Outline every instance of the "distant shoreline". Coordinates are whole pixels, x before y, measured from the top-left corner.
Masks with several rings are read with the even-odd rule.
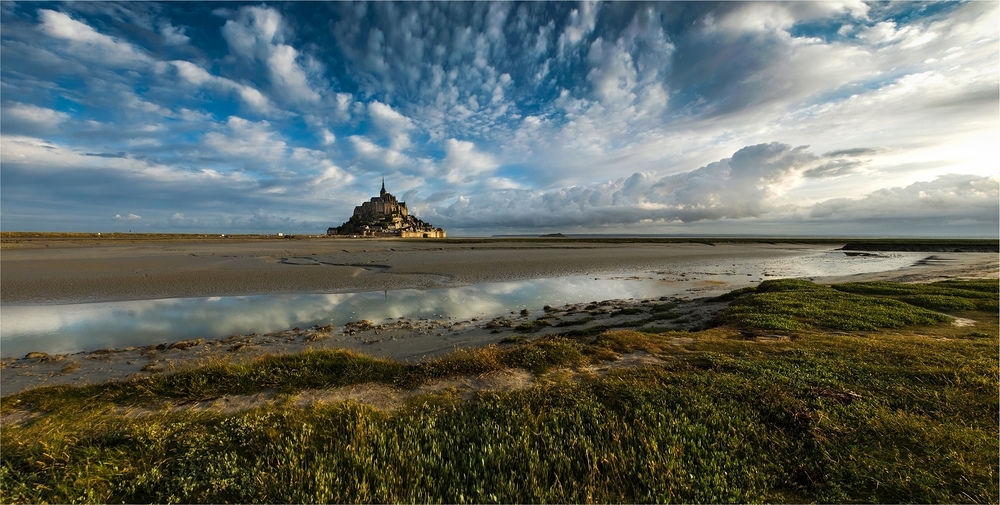
[[[0,248],[5,249],[36,246],[43,247],[50,241],[61,245],[68,244],[162,243],[167,242],[218,242],[324,241],[347,242],[365,240],[450,243],[455,244],[510,242],[655,243],[807,244],[823,245],[844,244],[852,250],[951,252],[995,252],[1000,250],[1000,238],[940,237],[886,237],[747,235],[727,234],[710,235],[686,234],[660,235],[626,234],[564,234],[560,233],[495,235],[486,237],[451,237],[446,239],[396,238],[392,237],[374,238],[370,237],[358,238],[339,236],[328,236],[324,233],[309,234],[259,233],[186,233],[67,232],[0,231]],[[927,249],[892,249],[900,247],[923,247]],[[947,247],[964,250],[960,251],[941,249]]]
[[[840,249],[846,251],[874,251],[897,252],[943,252],[966,253],[970,252],[985,253],[1000,253],[1000,242],[995,241],[990,244],[971,241],[930,241],[914,240],[903,242],[885,242],[881,241],[863,242],[850,242]]]

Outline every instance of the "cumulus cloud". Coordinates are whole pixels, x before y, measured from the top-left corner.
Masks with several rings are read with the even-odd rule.
[[[789,219],[803,209],[813,221],[843,222],[864,220],[941,222],[959,220],[991,223],[997,220],[999,188],[996,178],[961,175],[942,176],[932,181],[915,183],[906,187],[879,190],[859,198],[843,198],[827,200],[804,209],[780,199],[783,192],[816,175],[817,164],[827,162],[805,148],[772,143],[745,147],[730,157],[685,173],[662,177],[646,172],[635,173],[628,177],[591,186],[579,186],[544,192],[525,190],[504,190],[473,198],[462,197],[446,207],[433,209],[438,218],[452,225],[493,228],[637,225],[644,222],[677,223],[755,218]]]
[[[659,178],[649,172],[634,173],[629,177],[589,186],[577,186],[546,192],[510,189],[498,191],[473,199],[461,198],[450,206],[438,210],[441,217],[450,221],[461,218],[466,225],[471,221],[481,226],[558,226],[574,226],[620,224],[635,224],[643,220],[666,222],[694,222],[703,220],[734,219],[763,216],[778,210],[775,199],[802,178],[802,173],[814,165],[819,158],[805,147],[792,147],[784,144],[773,143],[744,147],[731,157],[711,163],[693,171]],[[470,151],[472,146],[460,146]]]
[[[123,217],[121,214],[116,214],[113,219],[116,221],[134,221],[141,220],[142,217],[133,213],[129,213]]]
[[[280,13],[272,8],[246,6],[240,8],[234,19],[227,20],[222,29],[222,33],[232,52],[248,60],[261,63],[266,67],[270,81],[275,91],[281,95],[286,102],[295,103],[314,103],[320,100],[320,96],[310,85],[307,74],[300,62],[308,59],[290,45],[284,43],[284,35],[287,29]]]
[[[963,220],[973,220],[985,223],[996,223],[1000,217],[1000,182],[997,178],[957,174],[947,174],[928,181],[916,182],[907,186],[881,189],[858,198],[836,198],[815,204],[809,211],[809,216],[813,218],[843,221],[891,220],[895,219],[922,220],[943,225],[950,221]]]
[[[444,145],[446,156],[443,163],[443,176],[449,183],[467,182],[481,175],[497,168],[498,163],[491,155],[477,151],[473,142],[448,139]]]
[[[410,145],[410,140],[408,133],[414,126],[411,120],[393,109],[389,106],[378,101],[373,101],[367,105],[368,114],[374,125],[390,140],[391,148],[395,150],[399,150],[404,149]]]

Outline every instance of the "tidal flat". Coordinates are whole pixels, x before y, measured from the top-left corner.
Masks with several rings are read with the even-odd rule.
[[[4,502],[399,502],[602,502],[673,501],[702,502],[932,502],[993,502],[998,492],[998,330],[996,254],[963,253],[897,270],[837,280],[770,279],[711,297],[661,297],[561,305],[476,320],[353,321],[343,326],[321,326],[125,350],[117,349],[75,357],[44,355],[4,361],[4,392],[0,404],[0,498]],[[81,386],[57,385],[6,393],[11,375],[34,371],[53,378],[76,373],[73,368],[115,369],[115,363],[147,370]],[[455,338],[423,360],[396,359],[367,352],[415,341],[444,342]],[[482,338],[466,345],[455,343],[471,334]]]
[[[811,250],[841,248],[849,241],[829,239],[559,239],[518,239],[376,240],[356,239],[139,235],[121,234],[98,237],[91,234],[39,234],[3,232],[0,236],[0,303],[35,304],[72,303],[192,297],[378,291],[398,289],[428,289],[486,283],[578,275],[661,270],[691,262],[736,260],[743,261],[793,259]],[[959,277],[997,268],[996,241],[980,240],[939,240],[927,255],[941,258],[935,266],[940,278]],[[940,252],[941,244],[951,251],[967,246],[988,247],[984,252]],[[927,279],[926,268],[915,268],[911,280]],[[888,277],[899,277],[907,272],[892,272]]]

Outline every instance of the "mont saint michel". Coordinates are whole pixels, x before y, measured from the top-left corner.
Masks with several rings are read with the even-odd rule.
[[[335,228],[328,228],[327,236],[378,237],[425,238],[446,238],[446,231],[441,228],[436,228],[409,213],[405,202],[398,201],[396,197],[386,191],[384,178],[379,196],[373,197],[355,208],[352,217],[340,226]]]

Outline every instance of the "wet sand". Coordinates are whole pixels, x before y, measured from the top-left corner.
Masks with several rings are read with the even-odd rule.
[[[850,282],[869,282],[876,281],[899,282],[933,282],[952,279],[1000,278],[1000,255],[993,253],[932,253],[912,266],[902,269],[844,276],[832,276],[813,279],[816,283],[831,284]]]
[[[441,241],[313,239],[256,241],[221,240],[211,241],[125,244],[40,241],[25,247],[5,249],[0,258],[0,303],[66,303],[211,296],[289,293],[326,293],[435,288],[482,283],[561,276],[661,269],[688,259],[734,258],[781,258],[815,246],[798,244],[608,243],[590,243],[565,240],[526,242],[496,240],[472,244]]]
[[[361,291],[406,288],[422,289],[476,283],[594,273],[653,270],[687,259],[792,257],[816,246],[797,244],[598,244],[559,240],[548,242],[491,241],[472,244],[422,241],[317,239],[289,241],[221,241],[121,244],[34,243],[30,247],[6,248],[0,258],[0,289],[3,303],[51,303],[295,292]],[[28,388],[56,384],[80,385],[174,371],[199,365],[314,349],[346,348],[381,357],[415,361],[444,354],[455,349],[487,345],[513,337],[521,338],[625,322],[650,317],[652,306],[665,300],[596,300],[594,304],[570,305],[527,315],[511,314],[499,320],[400,319],[334,327],[297,328],[265,334],[234,335],[216,340],[199,340],[62,355],[37,354],[0,361],[0,395],[9,395]],[[813,279],[823,283],[878,280],[914,282],[956,278],[997,278],[1000,267],[996,253],[930,253],[918,264],[900,270],[843,277]],[[649,323],[650,330],[703,328],[725,304],[701,299],[669,299],[678,303],[677,318]],[[522,334],[515,327],[542,318],[551,322],[536,333]]]

